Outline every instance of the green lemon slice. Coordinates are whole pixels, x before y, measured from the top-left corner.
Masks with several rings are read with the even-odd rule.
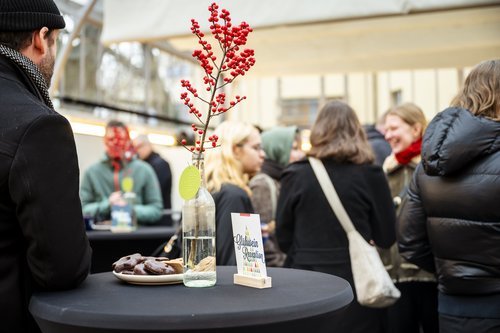
[[[125,192],[132,192],[134,183],[132,177],[125,177],[122,181],[122,190]]]
[[[181,197],[185,200],[189,200],[193,198],[199,190],[201,182],[201,178],[199,170],[193,166],[189,166],[182,172],[179,183],[179,192]]]

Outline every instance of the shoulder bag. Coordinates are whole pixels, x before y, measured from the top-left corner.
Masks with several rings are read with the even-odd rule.
[[[376,248],[368,243],[359,233],[354,227],[349,217],[342,204],[322,162],[315,158],[309,157],[310,163],[323,191],[340,223],[346,232],[349,243],[349,249],[352,271],[358,303],[366,307],[381,308],[386,307],[395,303],[399,298],[401,294],[392,281],[381,260]]]

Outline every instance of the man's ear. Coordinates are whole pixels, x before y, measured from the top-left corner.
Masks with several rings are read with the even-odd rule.
[[[34,32],[32,36],[32,43],[28,47],[26,51],[29,54],[25,54],[36,64],[39,64],[40,62],[46,55],[49,51],[49,40],[47,34],[49,33],[49,29],[47,27],[43,27],[43,28],[39,30]]]
[[[39,53],[43,56],[45,56],[49,51],[49,39],[47,35],[49,33],[49,29],[46,27],[44,27],[38,31],[34,33],[33,38],[33,45],[37,51]]]

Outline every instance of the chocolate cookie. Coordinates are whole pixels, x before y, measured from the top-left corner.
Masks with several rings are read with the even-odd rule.
[[[144,263],[139,263],[134,267],[133,272],[134,275],[149,275],[149,274],[145,269]]]
[[[119,273],[123,274],[128,275],[133,275],[135,274],[133,270],[124,270]]]
[[[120,258],[120,259],[112,264],[112,267],[115,272],[121,272],[125,270],[133,270],[134,267],[139,263],[143,261],[142,256],[140,253],[136,253],[131,255]]]
[[[152,274],[157,275],[175,274],[175,270],[170,266],[160,261],[157,261],[153,259],[149,259],[144,262],[144,267],[146,271]]]

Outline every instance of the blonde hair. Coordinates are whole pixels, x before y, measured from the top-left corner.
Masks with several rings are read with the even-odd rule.
[[[346,103],[339,101],[331,101],[324,106],[319,113],[311,130],[310,141],[312,147],[307,155],[319,158],[331,157],[340,162],[347,162],[356,164],[371,163],[374,161],[374,155],[371,147],[366,138],[366,134],[362,127],[354,110]]]
[[[207,185],[207,189],[211,192],[215,192],[219,191],[224,183],[228,183],[233,184],[241,188],[251,195],[251,191],[247,184],[249,179],[248,175],[243,172],[243,167],[240,161],[236,159],[233,151],[234,147],[245,143],[251,134],[258,131],[254,126],[243,122],[235,121],[224,121],[216,128],[214,132],[219,138],[220,147],[206,150],[205,173],[205,177]]]
[[[500,120],[500,59],[484,61],[475,66],[466,78],[463,88],[451,102],[451,107],[461,107],[466,109],[476,116],[484,116],[496,120]]]
[[[386,112],[386,117],[389,115],[393,115],[397,116],[403,120],[403,121],[413,127],[416,123],[421,125],[421,130],[420,137],[422,137],[427,127],[427,121],[425,115],[419,106],[413,103],[404,103],[393,107]]]

